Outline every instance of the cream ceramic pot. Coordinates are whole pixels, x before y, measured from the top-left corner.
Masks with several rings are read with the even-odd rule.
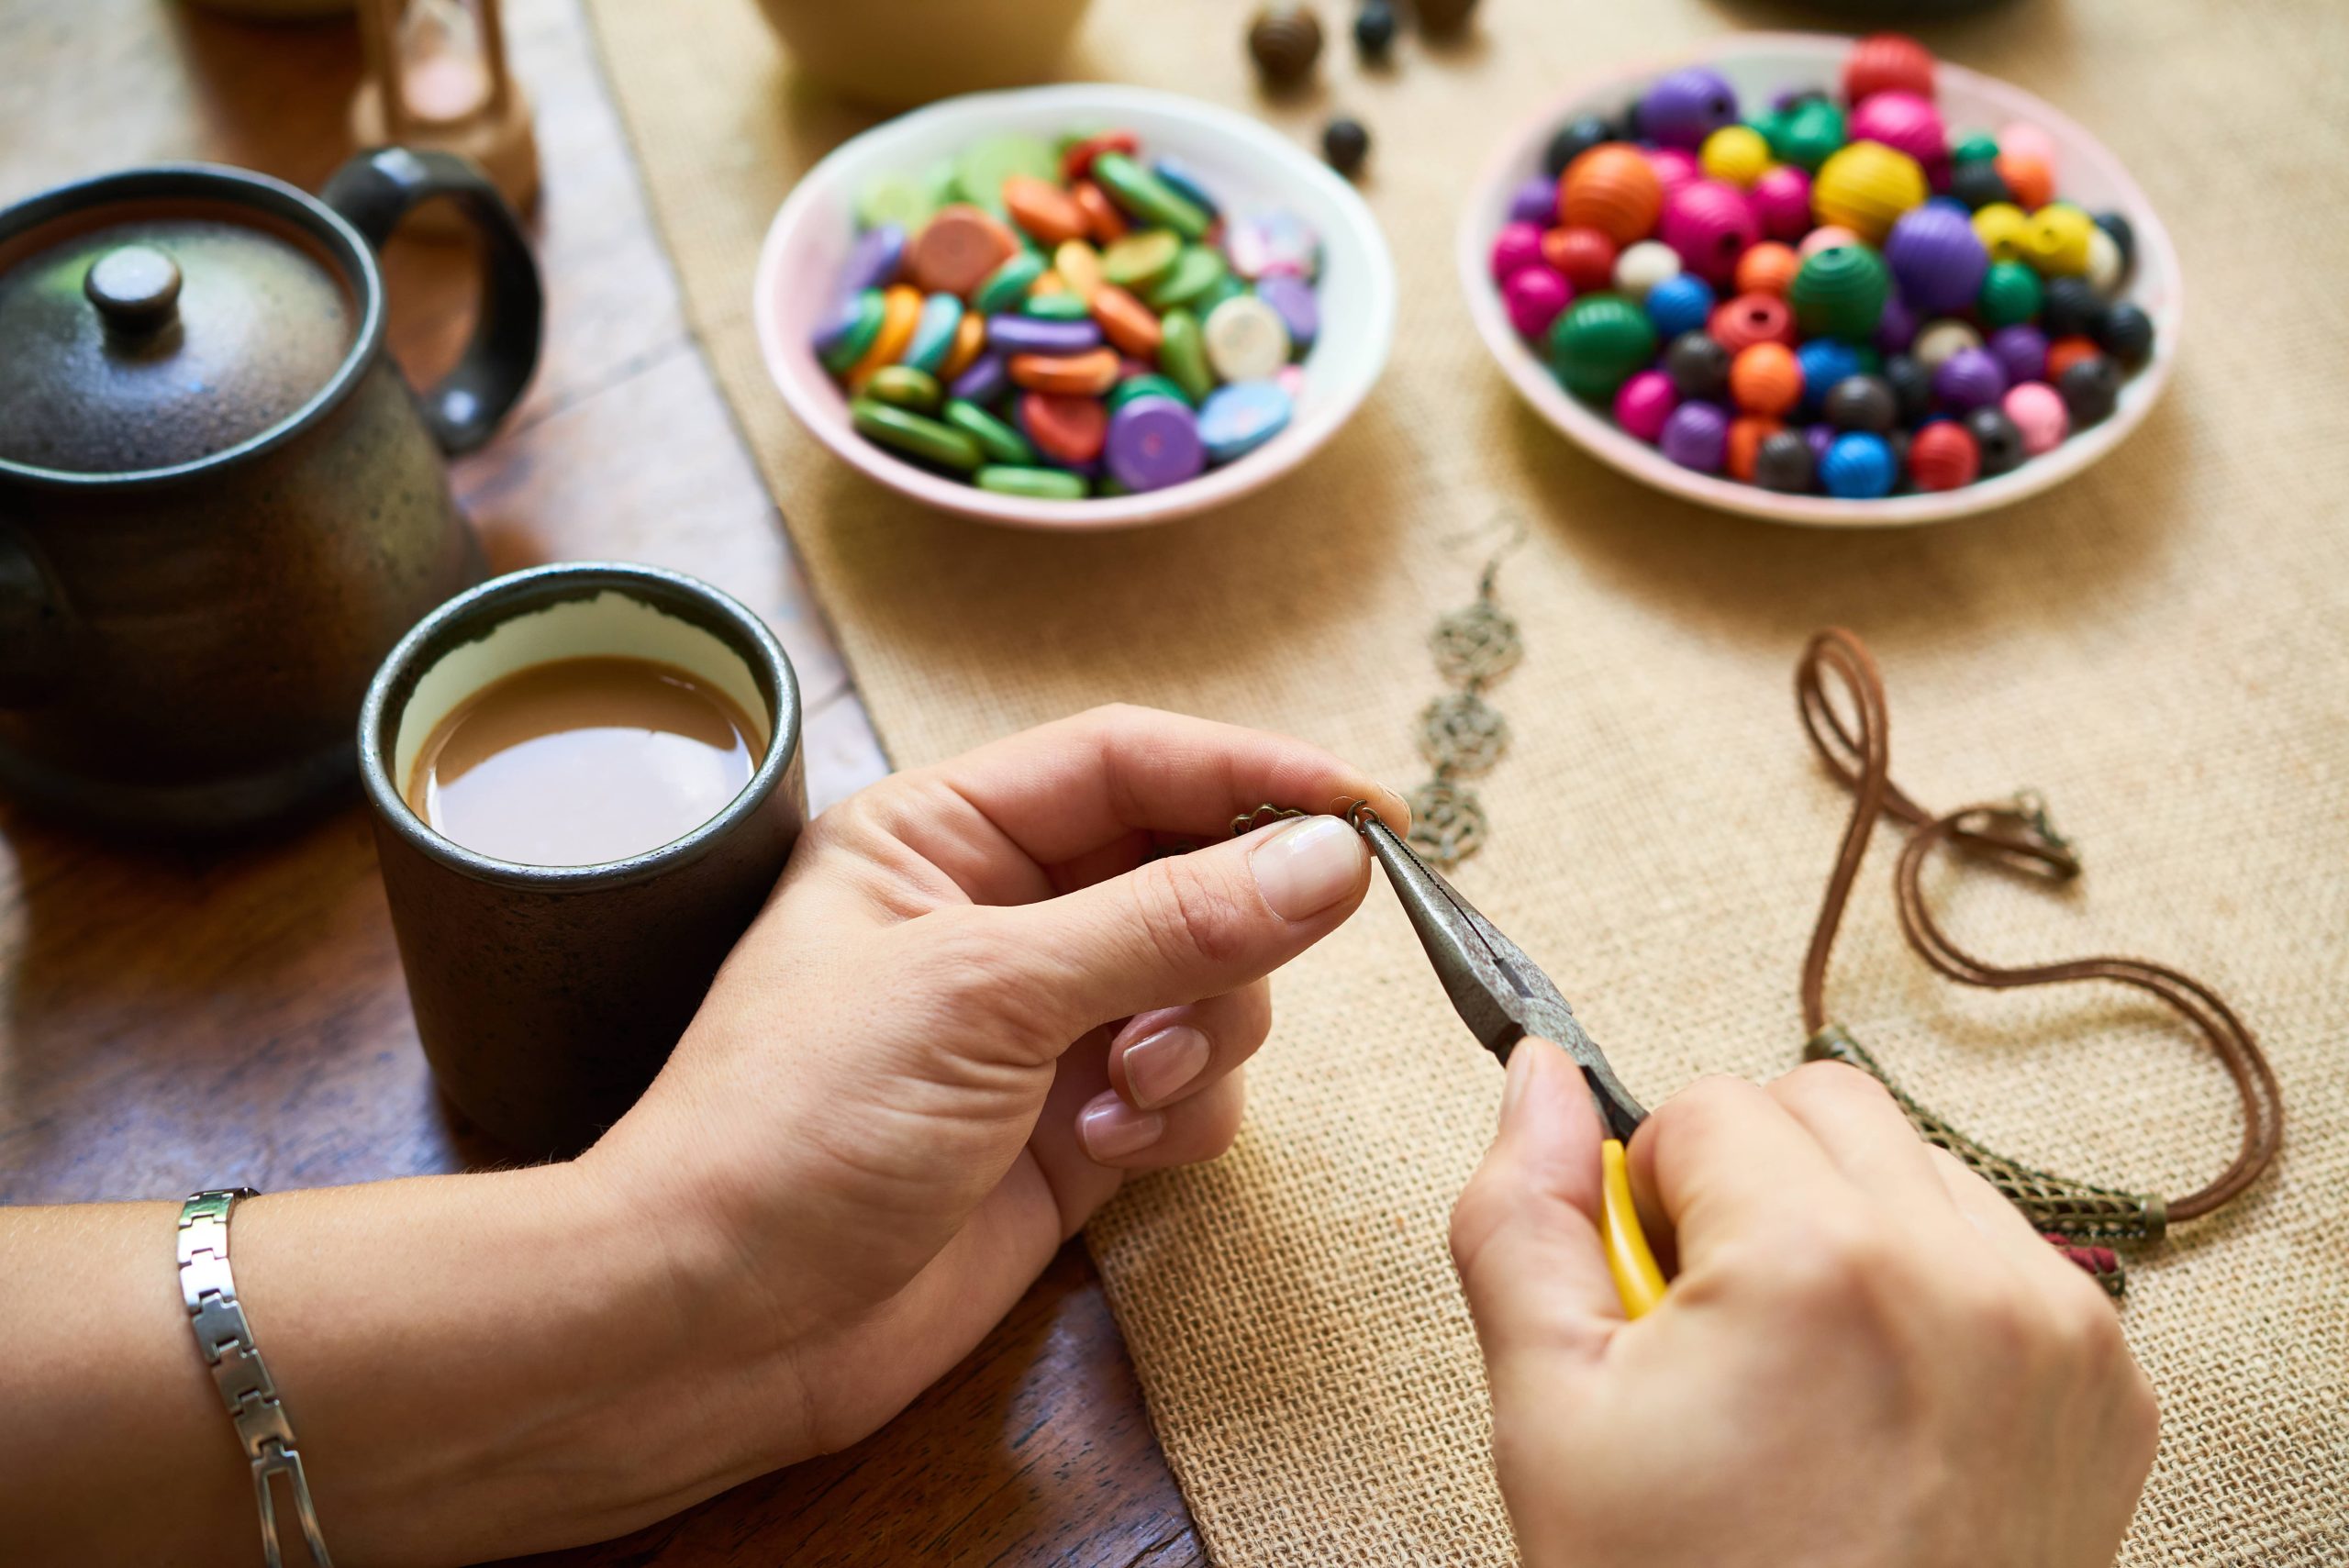
[[[1032,83],[1052,78],[1088,0],[758,0],[796,66],[849,96],[886,107],[900,108],[965,92]]]

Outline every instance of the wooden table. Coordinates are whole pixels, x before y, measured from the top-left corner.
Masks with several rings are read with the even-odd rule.
[[[160,849],[106,843],[0,807],[0,1202],[167,1196],[239,1182],[269,1190],[445,1171],[496,1157],[437,1096],[417,1048],[364,816],[354,799],[321,820],[269,840],[235,848]],[[546,188],[536,227],[550,294],[548,350],[532,390],[498,441],[453,466],[454,485],[498,571],[557,558],[617,557],[667,564],[712,580],[759,609],[785,639],[802,678],[812,801],[819,808],[887,769],[779,524],[689,333],[575,0],[509,0],[507,28],[517,72],[535,101]],[[1206,1558],[1157,1448],[1096,1273],[1073,1244],[985,1343],[890,1427],[852,1451],[758,1480],[626,1540],[533,1561],[566,1564],[1196,1564]],[[349,21],[272,27],[229,21],[168,0],[7,0],[0,8],[0,204],[61,182],[134,163],[196,158],[243,164],[315,189],[351,150],[345,113],[359,68]],[[451,358],[472,308],[462,250],[402,238],[389,253],[394,351],[420,378]]]

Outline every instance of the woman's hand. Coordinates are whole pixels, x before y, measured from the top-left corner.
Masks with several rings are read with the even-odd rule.
[[[1265,802],[1331,812],[1364,798],[1399,826],[1407,808],[1363,774],[1300,741],[1161,713],[1110,707],[1022,734],[939,766],[896,775],[828,812],[808,829],[770,905],[728,963],[692,1029],[647,1096],[582,1162],[583,1170],[651,1199],[678,1284],[675,1332],[707,1340],[723,1368],[696,1396],[728,1440],[728,1480],[850,1443],[880,1425],[973,1346],[1129,1173],[1210,1159],[1226,1150],[1242,1116],[1241,1065],[1264,1040],[1271,1016],[1265,975],[1341,924],[1364,895],[1369,855],[1357,832],[1330,815],[1283,823],[1232,841],[1230,819]],[[1208,847],[1163,858],[1178,840]]]
[[[1987,1184],[1918,1138],[1877,1084],[1842,1064],[1806,1065],[1767,1087],[1709,1078],[1660,1107],[1629,1148],[1631,1176],[1651,1236],[1671,1236],[1680,1266],[1664,1303],[1636,1324],[1625,1322],[1597,1240],[1599,1124],[1580,1074],[1561,1051],[1530,1040],[1512,1058],[1497,1140],[1454,1209],[1453,1248],[1489,1367],[1498,1475],[1528,1568],[2105,1568],[2112,1561],[2154,1452],[2155,1401],[2125,1347],[2110,1301]]]

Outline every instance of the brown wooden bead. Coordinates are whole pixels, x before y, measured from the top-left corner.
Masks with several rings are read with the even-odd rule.
[[[1476,0],[1415,0],[1414,12],[1422,29],[1428,32],[1441,34],[1457,31],[1465,26],[1475,8]]]
[[[1257,66],[1268,81],[1281,85],[1300,81],[1313,70],[1322,47],[1323,36],[1318,17],[1310,8],[1299,4],[1273,4],[1260,9],[1248,32],[1248,48]]]

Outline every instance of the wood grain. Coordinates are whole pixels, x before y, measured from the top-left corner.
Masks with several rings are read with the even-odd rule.
[[[165,1195],[236,1182],[273,1189],[451,1170],[503,1157],[440,1102],[417,1050],[363,811],[349,800],[264,841],[195,849],[104,842],[0,806],[0,1201],[15,1203]],[[551,306],[541,373],[505,434],[451,472],[496,568],[600,555],[664,563],[714,581],[760,610],[785,640],[803,682],[811,790],[818,807],[886,771],[863,712],[677,306],[676,291],[573,0],[511,0],[510,55],[536,106],[546,190],[535,224]],[[1197,1564],[1206,1559],[1161,1456],[1091,1262],[1073,1243],[987,1341],[887,1429],[849,1451],[760,1479],[629,1539],[531,1560],[572,1568],[759,1564]],[[117,166],[191,157],[242,164],[314,189],[351,150],[345,119],[359,52],[349,23],[243,24],[161,0],[12,0],[0,9],[0,203]],[[387,251],[394,352],[418,377],[450,361],[471,317],[464,248],[399,238]]]

